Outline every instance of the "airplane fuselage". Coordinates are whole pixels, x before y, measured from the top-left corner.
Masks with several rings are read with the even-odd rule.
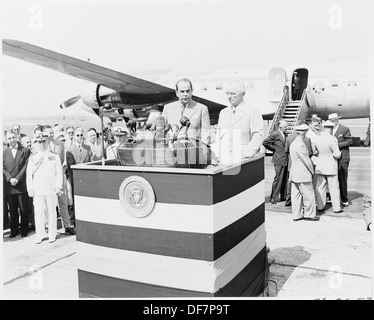
[[[223,104],[227,105],[226,88],[229,83],[233,81],[240,81],[245,83],[246,87],[246,100],[259,108],[265,119],[272,119],[272,116],[276,111],[283,94],[283,90],[286,85],[290,88],[290,101],[293,101],[293,82],[292,75],[295,69],[304,75],[304,83],[303,90],[305,88],[309,107],[308,117],[312,114],[317,114],[325,120],[330,113],[337,113],[346,119],[359,118],[366,118],[370,117],[370,100],[369,75],[363,74],[359,69],[345,74],[341,72],[335,74],[325,69],[325,75],[319,74],[315,75],[307,69],[302,68],[292,69],[287,73],[283,68],[271,68],[268,76],[246,76],[241,72],[237,72],[227,73],[227,76],[220,75],[219,77],[210,76],[204,77],[190,77],[194,85],[194,94],[201,97]],[[178,79],[167,78],[166,80],[161,79],[160,83],[171,88]]]

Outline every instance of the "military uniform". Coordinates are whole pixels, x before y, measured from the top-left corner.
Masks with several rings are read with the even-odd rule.
[[[60,192],[62,188],[63,178],[60,157],[48,149],[44,151],[41,150],[31,155],[28,164],[26,174],[27,192],[33,191],[34,195],[35,227],[36,229],[36,242],[40,243],[45,236],[45,212],[47,213],[48,221],[48,236],[50,243],[55,240],[57,233],[57,223],[56,206],[57,204],[56,193],[59,188]]]

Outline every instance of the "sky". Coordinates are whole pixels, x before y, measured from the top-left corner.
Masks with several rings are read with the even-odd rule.
[[[289,0],[197,1],[145,0],[137,1],[127,0],[91,1],[49,0],[30,1],[24,0],[6,0],[1,3],[1,39],[12,39],[26,42],[97,64],[132,75],[137,70],[147,70],[213,68],[224,68],[228,66],[270,64],[277,66],[293,61],[303,63],[318,61],[332,61],[366,59],[370,57],[370,0],[338,0],[334,1],[318,0]],[[3,116],[52,115],[59,112],[59,104],[69,98],[80,94],[89,83],[70,76],[3,55],[1,61],[1,92]]]

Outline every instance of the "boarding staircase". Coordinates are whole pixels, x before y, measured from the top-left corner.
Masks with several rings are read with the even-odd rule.
[[[296,125],[298,121],[305,120],[307,116],[308,112],[309,105],[306,96],[306,90],[304,90],[301,100],[291,101],[289,99],[289,91],[288,87],[285,87],[283,95],[268,131],[267,136],[274,131],[277,130],[277,125],[279,120],[286,120],[288,124],[286,131],[287,135],[292,134]]]
[[[288,86],[285,86],[283,93],[283,95],[276,112],[274,115],[272,122],[268,130],[266,137],[270,135],[274,131],[278,129],[278,125],[279,120],[286,120],[288,124],[286,130],[286,134],[288,135],[292,134],[296,125],[298,121],[305,120],[308,113],[309,106],[306,96],[307,98],[306,90],[304,90],[301,100],[289,101],[289,91]],[[274,153],[262,146],[260,152],[265,154],[269,156]]]

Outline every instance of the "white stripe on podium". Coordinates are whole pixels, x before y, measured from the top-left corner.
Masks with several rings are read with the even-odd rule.
[[[251,212],[264,202],[265,192],[265,186],[264,179],[256,185],[229,199],[211,206],[191,205],[156,203],[155,207],[152,213],[146,217],[142,218],[135,218],[126,213],[119,200],[86,197],[82,196],[75,196],[76,219],[95,223],[144,228],[187,232],[204,233],[212,234],[226,227]]]
[[[115,278],[149,284],[195,291],[214,293],[227,284],[242,270],[246,267],[259,252],[264,248],[266,239],[265,224],[263,224],[240,243],[214,262],[179,258],[101,247],[78,242],[77,259],[77,263],[78,269],[84,271]]]

